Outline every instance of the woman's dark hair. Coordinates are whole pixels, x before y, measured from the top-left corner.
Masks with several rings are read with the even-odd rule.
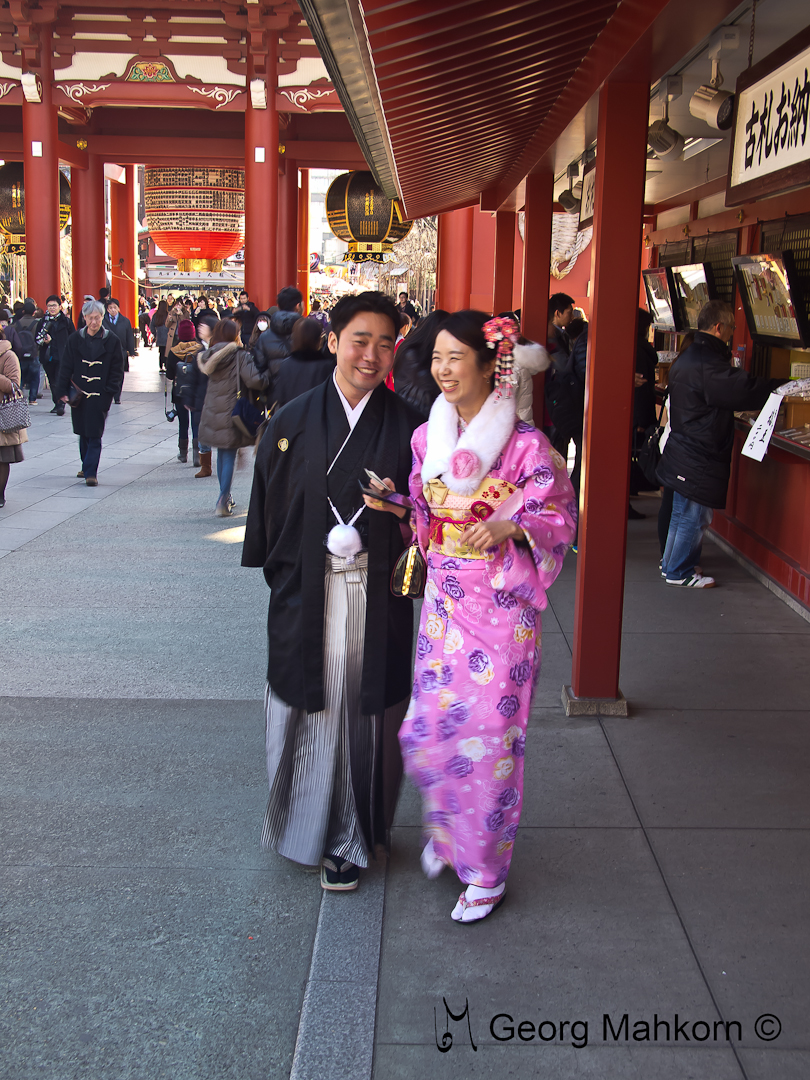
[[[211,346],[222,343],[228,343],[237,341],[240,331],[239,324],[233,319],[227,318],[217,322],[214,328],[210,342]]]
[[[201,340],[199,333],[200,326],[205,325],[211,329],[213,338],[213,331],[220,321],[216,315],[212,314],[203,314],[197,321],[196,327],[197,333],[197,340]]]
[[[451,314],[440,329],[446,331],[458,340],[476,351],[478,364],[482,369],[488,363],[496,358],[495,351],[488,348],[483,331],[484,324],[492,317],[483,312],[475,310],[462,310]]]
[[[392,327],[392,344],[399,331],[400,321],[396,306],[390,298],[377,291],[368,291],[355,295],[347,295],[341,298],[331,310],[331,328],[338,339],[343,330],[357,315],[363,312],[369,312],[382,315],[390,320]]]
[[[638,314],[637,333],[639,337],[645,338],[653,321],[653,317],[649,311],[643,308],[638,308]],[[570,334],[570,326],[569,329],[569,336]]]
[[[588,325],[586,320],[581,318],[577,318],[572,320],[566,329],[569,339],[573,341],[579,336],[586,327]]]
[[[323,331],[320,322],[311,318],[307,317],[297,320],[293,327],[291,337],[291,352],[308,351],[318,351]]]
[[[168,305],[166,299],[161,299],[153,316],[151,322],[151,326],[153,329],[164,325],[168,316]]]
[[[433,402],[438,395],[439,389],[431,373],[432,354],[436,337],[451,315],[445,310],[437,309],[420,322],[418,326],[403,341],[397,351],[394,366],[394,379],[396,392],[427,418]]]

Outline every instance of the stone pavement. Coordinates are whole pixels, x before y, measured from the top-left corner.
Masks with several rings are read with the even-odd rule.
[[[3,931],[0,1075],[11,1080],[209,1080],[312,1080],[475,1076],[791,1080],[810,1075],[807,888],[810,850],[810,711],[806,678],[810,625],[709,543],[703,560],[722,586],[705,594],[667,589],[658,578],[654,519],[630,524],[622,685],[634,711],[630,719],[565,720],[558,700],[569,677],[575,559],[570,555],[544,619],[544,663],[527,746],[526,803],[505,905],[490,921],[463,928],[448,918],[459,887],[449,872],[429,883],[419,873],[419,804],[414,790],[403,787],[390,860],[365,873],[357,894],[322,896],[317,879],[259,848],[265,794],[262,711],[267,590],[260,572],[239,567],[241,533],[251,477],[249,454],[235,477],[236,518],[214,519],[216,484],[175,461],[177,429],[165,421],[152,354],[144,354],[109,419],[96,490],[74,479],[79,460],[69,423],[37,405],[24,464],[14,465],[0,522],[0,576],[7,600],[0,616],[0,762],[3,838],[0,878]],[[771,1043],[756,1037],[754,1022],[768,1012],[781,1018],[782,1033]],[[649,1043],[633,1038],[636,1021],[652,1025]],[[458,1016],[468,1000],[470,1022],[449,1020],[443,1001]],[[715,1023],[738,1021],[729,1042]],[[447,1030],[454,1038],[445,1054],[435,1044]],[[619,1036],[602,1038],[606,1012]]]

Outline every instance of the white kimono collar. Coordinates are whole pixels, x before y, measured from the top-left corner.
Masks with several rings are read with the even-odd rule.
[[[433,404],[427,426],[427,445],[421,473],[423,483],[439,477],[450,490],[460,495],[472,495],[478,488],[511,438],[516,422],[516,405],[513,397],[496,398],[494,391],[463,433],[458,435],[458,414],[456,408],[440,393]]]

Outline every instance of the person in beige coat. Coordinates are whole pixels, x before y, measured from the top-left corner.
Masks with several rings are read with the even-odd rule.
[[[199,439],[201,443],[217,449],[217,475],[220,485],[220,492],[216,507],[216,517],[232,516],[234,501],[231,495],[231,487],[238,449],[253,444],[253,440],[249,438],[233,424],[232,415],[237,399],[237,374],[242,387],[258,390],[266,389],[269,384],[269,375],[258,370],[250,353],[242,347],[238,325],[233,319],[223,319],[215,326],[209,348],[197,356],[198,368],[209,378],[199,426]]]
[[[26,429],[13,432],[0,432],[0,509],[5,505],[5,491],[10,471],[10,464],[23,461],[22,443],[29,441]],[[19,361],[12,349],[11,344],[0,329],[0,395],[11,394],[14,388],[21,388],[21,370]]]

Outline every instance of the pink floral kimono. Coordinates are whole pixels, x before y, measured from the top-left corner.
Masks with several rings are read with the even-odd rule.
[[[497,399],[493,394],[460,437],[456,409],[439,395],[428,422],[413,434],[414,467],[409,488],[416,505],[417,538],[428,563],[428,575],[419,631],[411,705],[399,734],[405,768],[422,794],[425,836],[432,839],[436,856],[453,867],[463,883],[491,888],[506,880],[522,806],[524,749],[532,693],[540,668],[541,612],[547,605],[546,591],[559,573],[567,547],[574,539],[577,508],[564,461],[540,431],[516,418],[513,399]],[[481,553],[460,543],[465,527],[490,517],[509,500],[502,515],[520,524],[526,543],[510,541]]]

